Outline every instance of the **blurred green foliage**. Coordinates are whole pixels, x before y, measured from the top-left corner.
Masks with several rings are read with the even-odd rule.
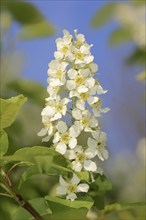
[[[146,72],[145,68],[146,52],[146,37],[145,32],[146,18],[145,5],[145,1],[136,1],[130,0],[132,1],[122,2],[113,2],[105,3],[95,14],[92,18],[91,22],[91,26],[94,28],[99,28],[104,25],[112,21],[115,21],[118,25],[119,27],[114,30],[110,35],[108,40],[110,45],[114,46],[118,45],[132,41],[135,45],[135,49],[134,50],[130,56],[126,58],[126,64],[134,66],[135,65],[139,65],[143,71],[143,75],[138,76],[137,79],[141,78],[140,79],[141,81],[145,79]]]
[[[0,135],[1,152],[0,157],[6,153],[10,155],[16,151],[16,150],[25,146],[32,146],[41,144],[40,138],[37,137],[37,133],[41,127],[41,117],[39,117],[44,104],[43,100],[47,97],[47,92],[44,86],[37,82],[21,78],[21,74],[24,63],[21,51],[16,52],[16,47],[19,40],[31,40],[42,37],[50,37],[56,32],[54,26],[46,19],[42,13],[34,4],[27,1],[1,1],[0,17],[1,19],[0,27],[1,31],[0,44],[0,54],[1,52],[0,61],[1,69],[0,74],[1,78],[0,83],[1,83],[0,96],[7,100],[1,99],[1,128],[6,128],[5,131],[1,130]],[[23,184],[21,190],[22,194],[26,195],[26,199],[31,199],[30,203],[35,205],[42,215],[46,215],[47,213],[44,200],[40,198],[36,201],[33,197],[40,197],[46,195],[48,192],[53,180],[48,177],[44,177],[40,174]],[[0,203],[0,220],[23,219],[30,219],[25,217],[25,213],[27,217],[29,214],[24,210],[19,208],[16,202],[9,197],[1,196],[3,203]],[[16,162],[16,165],[10,174],[10,178],[17,193],[19,193],[18,186],[19,188],[20,177],[25,170],[32,164],[27,162],[23,163]],[[15,121],[17,112],[27,99],[22,96],[16,95],[21,94],[28,97],[28,101],[19,113]],[[15,23],[19,24],[18,31],[14,33],[12,30],[13,24],[15,25]],[[9,163],[5,169],[7,170],[15,164]],[[18,96],[14,98],[10,99],[11,96]],[[8,127],[11,123],[12,125]]]
[[[55,29],[53,25],[45,19],[45,18],[39,10],[32,4],[28,2],[18,1],[2,1],[1,4],[1,10],[4,11],[8,11],[12,17],[13,20],[17,22],[21,25],[20,31],[18,35],[19,38],[20,36],[20,39],[27,39],[49,36],[53,35],[55,33]]]

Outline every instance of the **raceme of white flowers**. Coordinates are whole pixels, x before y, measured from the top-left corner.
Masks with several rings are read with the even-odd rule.
[[[92,46],[87,43],[83,34],[78,34],[76,29],[74,32],[75,34],[75,38],[66,30],[63,31],[64,36],[56,40],[57,51],[54,54],[55,59],[50,62],[48,66],[48,85],[47,89],[49,96],[46,100],[46,106],[41,112],[43,127],[37,135],[43,137],[42,141],[46,142],[52,139],[54,149],[65,157],[69,161],[74,172],[87,171],[91,174],[94,173],[101,172],[101,169],[97,165],[94,158],[97,157],[102,161],[108,158],[108,152],[106,149],[106,134],[100,130],[98,119],[101,115],[109,110],[109,108],[102,108],[102,99],[98,96],[107,92],[107,91],[102,88],[98,80],[93,77],[99,68],[94,62],[94,57],[91,53],[90,50]],[[57,189],[57,194],[62,195],[66,195],[66,199],[73,200],[77,198],[77,193],[82,192],[86,192],[90,189],[88,183],[80,183],[79,177],[74,173],[72,179],[68,182],[65,181],[61,175],[60,178],[60,185]],[[86,146],[81,146],[78,142],[81,133],[85,133],[89,135]],[[71,122],[67,124],[65,121],[67,116],[69,116]]]

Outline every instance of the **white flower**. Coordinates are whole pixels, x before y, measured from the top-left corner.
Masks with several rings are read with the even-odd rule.
[[[53,133],[55,128],[55,124],[51,122],[49,117],[47,116],[43,116],[42,119],[43,125],[44,123],[44,128],[43,128],[39,131],[37,135],[39,136],[43,136],[48,135],[46,137],[41,140],[44,142],[50,141],[49,140]]]
[[[70,46],[72,41],[72,37],[73,38],[71,34],[66,30],[63,31],[64,35],[63,38],[60,38],[56,39],[57,50],[54,54],[55,58],[59,60],[60,60],[67,57],[70,52]]]
[[[63,117],[62,116],[66,114],[67,109],[67,105],[70,100],[67,98],[60,99],[62,98],[59,95],[55,98],[57,99],[53,99],[52,97],[47,98],[46,101],[47,101],[46,105],[47,105],[43,110],[41,113],[42,117],[43,116],[45,115],[50,117],[50,121],[54,121],[59,119]]]
[[[88,64],[88,67],[93,74],[95,74],[98,70],[98,65],[92,62],[93,63]]]
[[[93,158],[96,156],[96,149],[94,148],[88,148],[85,150],[84,151],[83,147],[78,145],[77,147],[76,147],[72,150],[67,150],[66,154],[65,156],[70,160],[72,160],[72,166],[73,170],[77,171],[75,172],[79,172],[83,169],[89,171],[95,172],[97,169],[96,163],[91,160]]]
[[[73,109],[72,114],[72,115],[76,120],[80,122],[79,125],[80,129],[85,131],[86,132],[91,132],[98,126],[98,122],[92,114],[91,116],[91,113],[87,110],[81,111],[80,109],[77,108]]]
[[[68,182],[65,181],[62,177],[61,175],[59,180],[60,186],[57,187],[56,191],[58,195],[66,195],[66,199],[70,200],[72,201],[76,199],[77,197],[76,193],[81,192],[85,192],[87,193],[89,189],[89,185],[85,183],[80,183],[80,179],[76,176],[78,175],[73,174],[73,175],[72,179]]]
[[[75,31],[74,29],[75,37],[76,37],[75,46],[78,47],[82,46],[85,42],[85,36],[82,34],[78,34],[76,29]]]
[[[81,132],[80,123],[79,121],[75,121],[74,123],[70,128],[70,134],[74,137],[78,137],[79,136]]]
[[[103,94],[107,93],[107,90],[104,90],[100,84],[99,85],[99,81],[98,83],[96,82],[95,86],[91,88],[91,93],[95,95],[96,94],[100,95]]]
[[[55,145],[55,150],[61,154],[65,154],[66,150],[67,150],[67,146],[72,149],[76,147],[77,143],[77,140],[75,136],[73,136],[73,134],[70,130],[70,128],[68,131],[68,128],[65,122],[61,121],[59,121],[58,125],[56,127],[58,131],[58,132],[55,133],[54,137],[53,142]]]
[[[47,88],[47,92],[49,93],[50,97],[53,97],[51,98],[56,99],[57,96],[60,89],[60,86],[50,86],[50,84]]]
[[[94,58],[94,57],[92,54],[91,56],[90,49],[92,45],[84,44],[79,48],[78,48],[74,46],[72,46],[72,55],[71,53],[69,57],[70,59],[70,60],[75,62],[75,64],[83,66],[92,62],[93,62]]]
[[[99,159],[101,159],[103,161],[106,159],[108,159],[108,152],[105,148],[106,144],[106,135],[105,133],[100,131],[95,131],[97,132],[92,133],[93,138],[89,137],[87,143],[89,147],[95,148],[97,152],[95,153],[98,155]]]
[[[58,60],[54,60],[49,63],[48,76],[49,76],[48,80],[48,84],[51,86],[60,86],[64,84],[66,80],[66,68],[68,64],[69,63],[63,62],[59,62]]]
[[[66,87],[70,90],[75,90],[76,93],[73,95],[73,93],[70,93],[70,97],[76,96],[75,95],[77,93],[82,93],[86,92],[91,88],[93,87],[95,83],[95,79],[88,74],[90,74],[90,70],[88,69],[81,69],[77,71],[73,69],[70,69],[68,72],[68,76],[70,79],[71,80],[67,80]]]
[[[102,115],[99,113],[105,113],[109,111],[111,109],[109,108],[101,108],[102,104],[102,101],[99,97],[97,100],[93,100],[92,105],[91,103],[92,110],[95,116],[98,117]]]

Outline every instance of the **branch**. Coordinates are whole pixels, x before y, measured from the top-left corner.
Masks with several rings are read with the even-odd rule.
[[[30,203],[24,200],[22,196],[17,194],[16,196],[18,200],[17,202],[19,203],[21,207],[27,210],[35,219],[36,220],[42,220],[42,218],[36,210],[32,207]]]

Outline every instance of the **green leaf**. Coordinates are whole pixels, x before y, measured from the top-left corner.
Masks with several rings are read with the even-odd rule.
[[[18,95],[18,96],[10,98],[11,99],[0,99],[0,106],[1,106],[0,110],[1,124],[1,128],[5,128],[8,127],[14,122],[18,112],[22,106],[27,100],[27,98],[22,95]]]
[[[144,71],[140,72],[138,75],[137,73],[136,79],[140,81],[142,81],[146,80],[146,71]]]
[[[92,27],[97,28],[98,28],[107,23],[108,23],[113,16],[116,6],[116,4],[114,3],[105,3],[95,14],[92,19],[91,22]]]
[[[54,34],[55,33],[55,29],[53,25],[49,23],[38,9],[33,4],[26,2],[20,1],[22,2],[12,2],[8,1],[10,2],[3,2],[2,7],[10,12],[14,20],[18,22],[22,25],[22,27],[19,33],[20,40],[21,39],[30,39],[34,38],[50,36]]]
[[[66,199],[61,199],[57,197],[46,196],[45,198],[49,203],[49,205],[52,211],[52,215],[50,215],[50,219],[53,220],[73,220],[71,219],[78,220],[85,220],[87,219],[86,216],[89,208],[90,209],[92,207],[93,203],[92,199],[89,197],[83,197],[82,199],[78,199],[73,201],[65,200]]]
[[[22,27],[18,35],[19,39],[23,40],[32,39],[37,37],[38,38],[44,37],[51,36],[54,34],[55,34],[55,29],[52,24],[51,24],[47,21],[40,21],[40,22],[33,24],[29,24]]]
[[[56,164],[56,163],[52,155],[48,155],[46,156],[36,156],[34,159],[34,165],[28,168],[22,175],[20,181],[19,188],[23,183],[24,182],[30,178],[35,175],[42,174],[49,175],[47,176],[54,175],[58,175],[56,176],[63,174],[61,175],[66,175],[71,172],[72,172],[71,170],[63,166],[67,165],[66,164],[66,162],[64,159],[64,163],[65,164],[61,165]]]
[[[89,194],[94,200],[94,204],[97,208],[101,210],[102,209],[104,208],[104,197],[106,192],[112,189],[112,185],[110,181],[107,179],[105,175],[103,175],[97,174],[97,177],[96,177],[94,182],[90,185],[90,190]]]
[[[15,20],[21,24],[23,25],[26,24],[34,23],[38,22],[42,20],[44,20],[44,16],[42,14],[33,4],[26,2],[21,1],[17,2],[3,1],[2,4],[2,6],[8,10],[12,15],[14,20]]]
[[[29,178],[35,175],[41,174],[50,175],[57,175],[57,176],[61,174],[64,175],[68,175],[68,173],[72,173],[73,171],[67,168],[67,162],[65,158],[54,150],[47,147],[41,146],[35,146],[33,147],[27,147],[20,149],[13,154],[14,155],[4,156],[2,159],[5,164],[12,162],[20,161],[24,163],[31,163],[32,166],[31,166],[25,171],[21,177],[19,186],[21,186],[21,184]]]
[[[45,198],[47,201],[56,203],[69,207],[78,209],[79,208],[85,208],[89,209],[91,208],[93,204],[93,200],[89,197],[85,197],[87,196],[80,198],[79,198],[73,201],[68,200],[59,198],[57,197],[50,196],[46,196]]]
[[[145,63],[146,51],[141,49],[136,48],[129,58],[126,60],[127,64],[132,65],[140,65],[145,66]]]
[[[132,34],[129,28],[127,27],[122,27],[118,28],[114,31],[112,33],[109,38],[109,43],[113,45],[117,45],[123,43],[124,43],[131,40]]]
[[[18,80],[11,81],[11,82],[7,84],[8,88],[12,89],[17,92],[20,93],[24,94],[24,95],[30,99],[31,99],[35,102],[39,104],[47,97],[47,92],[45,87],[39,83],[35,81],[24,79],[16,79]]]
[[[3,159],[7,162],[9,163],[10,162],[14,161],[29,162],[33,162],[33,164],[36,160],[36,157],[39,156],[54,156],[58,155],[62,156],[60,154],[51,149],[47,147],[41,146],[34,146],[32,147],[28,147],[22,148],[15,152],[13,155],[6,156],[5,155]]]
[[[36,211],[42,216],[48,215],[52,212],[51,211],[49,207],[48,204],[44,198],[34,198],[36,199],[29,200],[29,202]],[[33,218],[32,215],[27,211],[23,208],[21,207],[19,207],[14,214],[13,219],[14,220],[34,220],[34,216]]]
[[[2,156],[7,153],[9,143],[8,142],[8,137],[7,133],[3,130],[0,130],[0,159],[1,157]]]

